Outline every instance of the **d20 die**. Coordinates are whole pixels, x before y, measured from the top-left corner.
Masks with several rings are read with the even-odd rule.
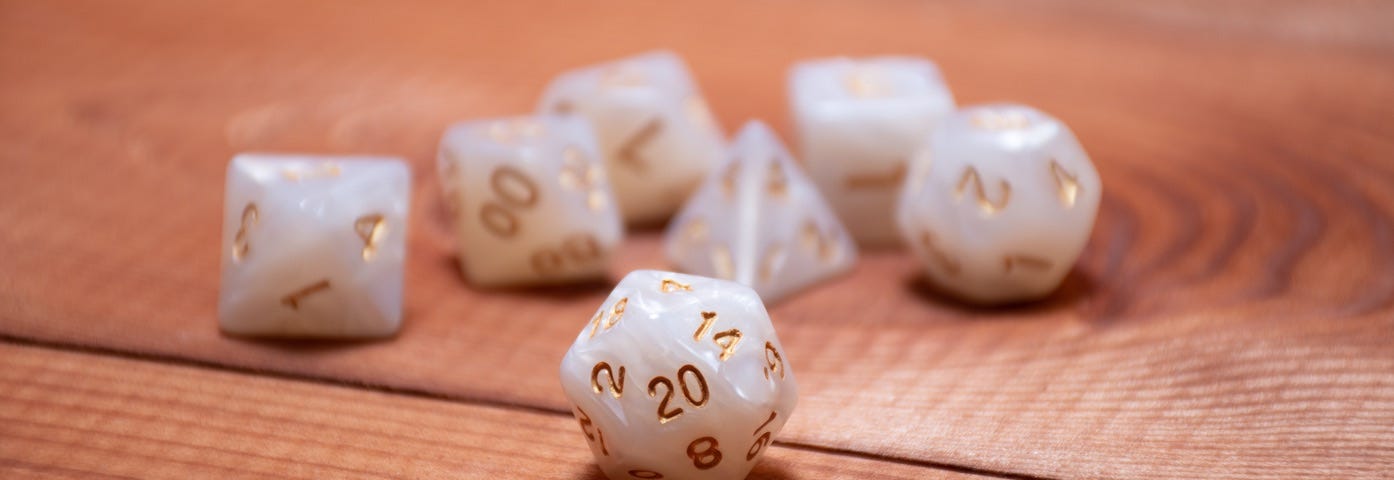
[[[792,413],[797,401],[797,385],[761,299],[748,287],[728,281],[657,271],[635,271],[624,278],[586,325],[564,357],[561,367],[561,383],[599,466],[609,478],[722,479],[744,478]]]
[[[684,271],[736,281],[753,287],[765,301],[773,301],[816,282],[849,270],[856,260],[856,249],[841,223],[771,130],[761,122],[750,122],[742,129],[732,147],[730,160],[710,176],[671,223],[665,239],[668,257]]]
[[[1031,300],[1052,292],[1071,268],[1089,238],[1101,196],[1101,181],[1091,162],[1071,132],[1061,121],[1032,108],[1020,105],[1000,104],[963,109],[933,133],[915,161],[899,204],[898,219],[905,240],[925,263],[928,279],[946,291],[975,302],[992,303]]]
[[[461,268],[471,281],[480,286],[555,284],[598,278],[606,274],[612,251],[622,237],[622,224],[590,129],[583,118],[541,115],[533,117],[484,120],[456,125],[446,131],[440,147],[438,165],[446,201],[455,218]]]
[[[260,154],[242,154],[232,159],[227,173],[222,261],[222,281],[218,307],[221,330],[240,335],[311,337],[367,337],[392,335],[401,322],[410,174],[404,162],[394,158],[340,157]]]
[[[652,223],[668,218],[723,155],[724,143],[721,132],[681,59],[669,52],[652,52],[641,55],[564,73],[548,87],[541,102],[540,111],[579,115],[590,120],[597,136],[600,149],[615,189],[622,217],[630,224]]]
[[[836,58],[805,62],[793,67],[789,78],[792,112],[802,154],[810,174],[859,245],[883,247],[897,244],[899,239],[895,225],[894,209],[908,166],[909,159],[933,128],[955,109],[954,99],[935,66],[927,60],[906,57],[874,57],[862,59]]]

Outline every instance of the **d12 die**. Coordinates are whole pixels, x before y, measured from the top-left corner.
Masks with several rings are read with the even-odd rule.
[[[579,115],[590,119],[617,195],[622,216],[629,223],[652,223],[665,219],[675,211],[705,175],[721,158],[724,147],[722,135],[701,95],[683,63],[676,55],[666,52],[653,52],[562,74],[548,88],[541,102],[541,111]]]
[[[997,104],[963,109],[932,134],[915,162],[899,205],[898,220],[905,240],[926,264],[928,278],[943,289],[972,301],[988,303],[1029,300],[1051,293],[1069,271],[1089,238],[1101,196],[1101,181],[1090,160],[1069,129],[1057,119],[1024,105]]]
[[[742,129],[732,147],[731,160],[711,175],[673,221],[666,235],[666,253],[683,271],[737,281],[753,287],[767,301],[773,301],[816,282],[849,270],[856,260],[855,247],[838,219],[771,130],[760,122],[750,122]]]
[[[931,131],[955,109],[954,99],[935,66],[927,60],[905,57],[874,57],[862,59],[836,58],[806,62],[795,66],[789,76],[791,104],[801,150],[810,174],[858,243],[863,247],[896,245],[899,241],[893,212],[908,166],[909,159]]]
[[[219,315],[222,331],[245,335],[320,337],[362,337],[391,335],[397,330],[401,319],[410,175],[405,163],[394,158],[334,157],[257,154],[243,154],[232,159],[227,174]]]
[[[743,479],[793,412],[798,386],[761,300],[749,287],[721,280],[657,271],[634,271],[623,279],[588,323],[562,360],[561,383],[599,466],[613,480],[640,478],[691,479]]]
[[[438,166],[447,203],[454,215],[462,269],[475,285],[488,286],[561,283],[602,277],[607,271],[610,255],[622,235],[622,226],[604,170],[599,161],[594,138],[584,119],[551,115],[487,120],[456,125],[448,129],[441,143]]]

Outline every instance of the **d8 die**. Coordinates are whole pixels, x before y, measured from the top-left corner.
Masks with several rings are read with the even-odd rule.
[[[1062,122],[1028,106],[1000,104],[965,109],[957,113],[929,137],[928,143],[916,159],[899,205],[898,220],[905,240],[926,264],[928,279],[947,291],[979,303],[1032,300],[1050,293],[1070,270],[1088,239],[1101,197],[1101,181],[1091,162],[1071,132]]]
[[[398,328],[401,319],[410,175],[404,162],[390,158],[340,157],[246,154],[233,158],[227,173],[219,314],[221,328],[229,334],[314,337],[364,337],[392,335]]]
[[[599,146],[614,185],[622,216],[629,223],[651,223],[663,220],[673,213],[704,176],[721,158],[724,147],[721,133],[682,61],[676,55],[665,52],[653,52],[562,74],[548,88],[541,102],[541,111],[579,115],[590,120],[599,141]]]
[[[666,253],[683,271],[732,280],[751,286],[768,302],[849,270],[856,261],[856,249],[838,219],[771,130],[761,122],[750,122],[738,134],[731,150],[731,160],[714,172],[692,197],[672,223],[666,236]]]
[[[447,203],[454,215],[462,269],[475,285],[486,286],[563,283],[600,277],[606,273],[612,250],[622,237],[622,227],[589,127],[581,118],[546,115],[481,121],[452,126],[445,134],[437,161]]]
[[[912,155],[932,129],[955,109],[954,99],[935,66],[923,59],[900,57],[874,57],[863,59],[834,58],[807,62],[795,66],[789,77],[792,110],[802,153],[810,174],[858,243],[863,247],[894,245],[899,239],[895,226],[894,209]]]
[[[563,359],[561,370],[562,385],[599,466],[611,480],[642,478],[689,479],[743,479],[793,412],[798,386],[762,302],[752,289],[732,282],[658,271],[635,271],[625,277],[587,324]]]

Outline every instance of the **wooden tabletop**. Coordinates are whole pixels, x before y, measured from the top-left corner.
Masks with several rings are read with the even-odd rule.
[[[785,69],[799,59],[840,54],[914,53],[937,61],[962,105],[1006,99],[1034,105],[1069,123],[1092,156],[1106,186],[1099,219],[1083,257],[1058,293],[1042,302],[1011,308],[975,309],[929,293],[907,252],[867,252],[851,274],[770,307],[802,394],[797,411],[752,479],[885,478],[1394,478],[1394,5],[1359,1],[1162,0],[1145,4],[1058,0],[1034,2],[704,2],[700,3],[180,1],[0,1],[0,478],[601,478],[559,388],[558,361],[611,285],[505,290],[476,290],[459,276],[431,165],[439,134],[453,121],[528,112],[549,78],[568,68],[662,47],[685,56],[727,132],[752,117],[767,120],[788,138]],[[414,177],[404,328],[391,340],[349,343],[260,341],[223,337],[215,321],[224,168],[241,150],[392,154],[412,161]],[[635,268],[665,268],[656,231],[631,234],[610,278]]]

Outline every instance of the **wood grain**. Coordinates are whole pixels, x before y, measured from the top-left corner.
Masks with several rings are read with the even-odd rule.
[[[1106,187],[1100,218],[1085,254],[1060,292],[1040,304],[978,310],[929,294],[903,251],[869,252],[851,275],[774,306],[772,313],[804,394],[784,436],[788,444],[1026,476],[1074,478],[1379,478],[1394,470],[1394,183],[1394,52],[1386,4],[1329,3],[1322,23],[1246,22],[1241,14],[1206,16],[1214,4],[1174,0],[1139,9],[1063,0],[1028,8],[909,2],[710,3],[695,5],[607,3],[580,10],[559,2],[443,5],[243,2],[211,8],[197,2],[92,3],[6,2],[0,19],[0,166],[0,333],[11,337],[374,385],[480,403],[563,412],[555,368],[570,341],[610,286],[482,292],[458,277],[430,166],[439,132],[451,121],[527,111],[549,77],[566,68],[664,45],[686,56],[726,129],[755,116],[789,133],[782,82],[788,64],[812,56],[890,52],[926,55],[940,63],[961,104],[1008,98],[1037,106],[1069,122],[1093,157]],[[407,156],[415,170],[405,330],[392,341],[348,344],[262,342],[223,337],[216,330],[218,218],[225,161],[244,150],[381,153]],[[630,238],[612,277],[634,268],[665,268],[654,231]],[[1261,8],[1268,19],[1317,8],[1306,2],[1234,2],[1225,11]]]
[[[331,385],[308,383],[0,342],[0,476],[46,478],[545,478],[604,480],[570,415],[495,408]],[[968,480],[982,477],[936,469],[774,446],[753,472],[750,479],[862,478]]]

